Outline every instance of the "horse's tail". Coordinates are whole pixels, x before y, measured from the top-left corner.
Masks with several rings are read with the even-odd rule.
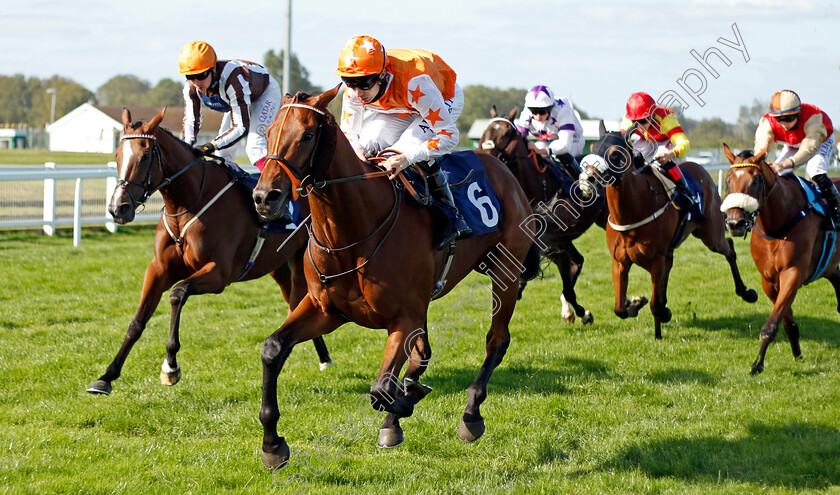
[[[533,242],[524,261],[525,268],[521,276],[521,280],[527,282],[542,274],[540,263],[541,258],[540,253],[540,248]]]

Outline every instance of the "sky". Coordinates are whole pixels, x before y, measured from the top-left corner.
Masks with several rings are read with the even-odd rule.
[[[239,58],[260,62],[267,51],[285,49],[288,1],[291,1],[291,50],[310,73],[310,81],[326,89],[340,82],[334,72],[341,46],[353,35],[366,34],[376,38],[387,48],[423,48],[437,53],[456,71],[460,86],[479,84],[497,88],[529,88],[543,83],[590,115],[608,119],[620,119],[629,94],[644,90],[661,102],[666,94],[675,102],[683,101],[683,115],[698,120],[718,117],[735,123],[741,105],[751,105],[756,98],[767,102],[776,90],[793,89],[805,101],[819,106],[840,123],[840,0],[687,0],[618,2],[605,0],[520,2],[505,0],[361,0],[269,0],[203,0],[199,2],[148,0],[143,2],[31,0],[4,5],[0,18],[0,39],[5,47],[0,62],[0,75],[64,76],[93,91],[118,74],[132,74],[154,85],[162,78],[182,80],[177,71],[179,49],[188,42],[201,39],[211,44],[221,59]]]

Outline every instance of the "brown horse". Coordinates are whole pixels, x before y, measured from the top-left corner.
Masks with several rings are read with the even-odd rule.
[[[165,109],[147,123],[131,121],[130,111],[123,109],[124,137],[115,154],[120,178],[107,209],[117,224],[127,224],[134,219],[135,211],[155,191],[160,190],[165,206],[155,234],[154,257],[146,269],[139,306],[116,356],[102,376],[90,385],[87,392],[109,394],[112,389],[111,382],[119,377],[127,355],[142,333],[165,291],[181,280],[170,292],[171,322],[166,355],[160,377],[162,384],[173,385],[179,381],[181,373],[176,354],[180,348],[179,325],[181,312],[189,296],[210,293],[221,293],[229,283],[259,278],[268,273],[278,282],[291,310],[302,299],[305,289],[301,266],[306,237],[302,232],[295,235],[268,233],[256,260],[251,259],[260,229],[260,219],[254,210],[248,189],[234,180],[229,169],[213,160],[206,160],[191,147],[159,126]],[[332,363],[322,339],[315,344],[323,368]],[[277,248],[288,240],[279,253]]]
[[[593,201],[582,202],[565,191],[563,181],[548,168],[555,166],[549,159],[541,157],[528,149],[527,141],[513,122],[519,108],[515,107],[506,117],[498,117],[495,106],[490,109],[492,119],[480,138],[479,147],[498,157],[514,174],[529,199],[532,209],[539,214],[536,218],[538,231],[537,244],[542,250],[542,254],[551,260],[558,268],[563,284],[561,318],[563,322],[574,322],[576,314],[584,324],[592,323],[594,318],[591,312],[578,303],[574,287],[583,267],[584,257],[571,242],[576,239],[595,223],[603,228],[606,224],[607,210],[602,196],[595,197]],[[567,182],[571,183],[578,179],[569,177]]]
[[[427,310],[439,275],[446,267],[447,252],[433,249],[433,222],[428,208],[419,206],[391,181],[383,179],[359,180],[375,169],[358,158],[326,107],[339,91],[340,85],[315,97],[300,93],[284,98],[280,112],[268,131],[269,159],[253,195],[258,213],[271,219],[291,197],[294,183],[300,181],[308,194],[312,220],[310,240],[304,267],[309,292],[277,331],[266,339],[263,349],[263,397],[260,416],[264,429],[262,460],[268,467],[276,467],[288,460],[290,453],[285,438],[278,436],[277,379],[283,365],[295,344],[329,333],[350,320],[364,327],[387,329],[388,334],[382,366],[370,392],[373,409],[388,411],[377,442],[382,447],[392,447],[402,443],[403,435],[398,419],[412,415],[416,403],[430,390],[418,383],[432,356],[427,329]],[[531,277],[538,271],[538,257],[529,233],[534,231],[527,197],[505,166],[489,154],[477,153],[501,202],[500,223],[494,232],[460,240],[438,297],[443,296],[475,268],[492,276],[493,317],[486,339],[485,361],[469,390],[469,398],[457,432],[463,441],[474,441],[484,433],[484,422],[479,409],[487,394],[487,384],[494,369],[501,363],[510,342],[509,323],[516,304],[519,278],[526,266]],[[409,360],[403,382],[399,382],[399,373]]]
[[[760,235],[753,234],[750,241],[751,253],[762,279],[763,289],[774,306],[767,321],[762,327],[759,353],[751,368],[751,374],[763,372],[765,354],[768,346],[775,339],[780,321],[784,321],[784,327],[795,359],[801,359],[799,328],[793,317],[792,305],[798,290],[804,285],[820,277],[825,278],[833,285],[838,302],[837,311],[840,311],[840,236],[825,230],[822,218],[817,215],[794,176],[779,177],[765,161],[766,149],[754,156],[748,149],[735,156],[725,143],[724,152],[731,165],[726,178],[729,193],[721,208],[726,212],[726,225],[732,235],[745,235],[753,224]],[[835,184],[840,185],[840,180],[834,179]],[[823,256],[830,251],[832,256]]]
[[[604,160],[597,169],[584,159],[584,171],[602,185],[606,185],[606,194],[610,217],[606,231],[607,243],[613,258],[613,279],[615,294],[615,313],[620,317],[636,316],[640,308],[647,302],[643,299],[629,303],[626,296],[629,269],[635,262],[650,273],[652,282],[651,310],[654,316],[656,339],[661,339],[661,324],[670,321],[672,315],[667,306],[667,284],[673,261],[673,250],[691,234],[698,238],[713,252],[723,254],[728,261],[735,284],[736,294],[749,303],[757,301],[757,293],[744,285],[738,270],[733,242],[725,237],[723,216],[718,213],[721,201],[711,177],[701,166],[690,162],[680,163],[681,171],[694,177],[702,186],[707,221],[701,225],[693,220],[679,233],[680,213],[672,207],[662,182],[650,173],[633,173],[632,170],[645,171],[644,159],[634,154],[628,140],[635,127],[628,129],[623,136],[620,132],[607,132],[601,121],[600,140],[594,144],[594,152]]]

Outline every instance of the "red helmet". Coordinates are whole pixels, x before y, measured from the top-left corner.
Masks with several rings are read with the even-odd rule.
[[[638,92],[631,95],[626,105],[626,116],[629,120],[634,121],[643,120],[651,116],[657,105],[654,99],[648,94],[644,92]]]

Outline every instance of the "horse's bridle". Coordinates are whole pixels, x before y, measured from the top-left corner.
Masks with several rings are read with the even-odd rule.
[[[730,170],[737,168],[742,168],[753,167],[758,169],[758,179],[759,183],[757,192],[759,196],[763,196],[763,201],[759,202],[758,208],[751,212],[742,209],[745,219],[747,225],[744,236],[752,229],[756,222],[756,218],[760,213],[778,183],[778,178],[768,190],[761,163],[753,163],[743,162],[730,165]],[[729,175],[726,179],[728,189]]]
[[[131,201],[133,209],[143,206],[150,196],[161,189],[167,186],[179,176],[198,163],[204,161],[202,155],[195,159],[168,178],[163,178],[157,186],[152,187],[152,168],[156,157],[161,178],[164,173],[164,162],[168,164],[162,154],[156,138],[153,134],[126,134],[120,140],[133,139],[149,139],[152,143],[151,148],[145,152],[136,166],[138,167],[148,160],[148,166],[146,176],[143,182],[132,181],[125,179],[118,179],[116,187],[123,189]],[[173,217],[182,215],[194,207],[198,202],[202,195],[206,177],[206,166],[205,168],[201,187],[194,203],[184,211],[178,214],[170,214],[163,212],[168,216]],[[133,195],[128,189],[129,184],[142,188],[143,194],[139,199],[135,199]]]

